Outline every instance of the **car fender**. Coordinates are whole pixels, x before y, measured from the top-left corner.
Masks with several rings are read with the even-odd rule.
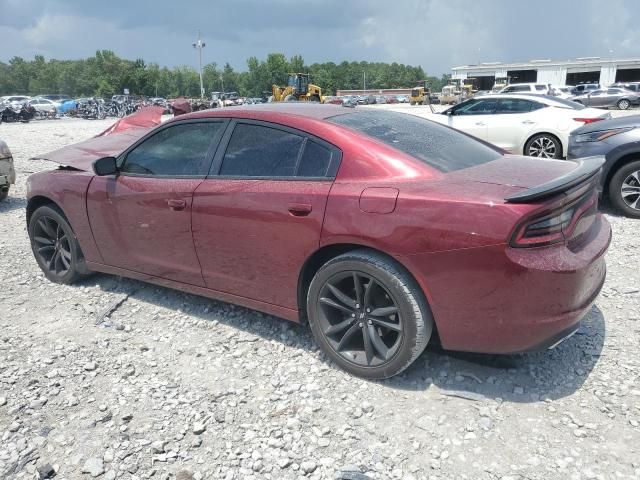
[[[607,188],[608,181],[614,173],[624,162],[624,158],[634,154],[640,157],[640,140],[622,144],[615,147],[606,154],[606,162],[603,167],[602,180],[602,184],[605,189]]]
[[[67,168],[59,168],[61,169],[40,172],[30,175],[27,180],[27,211],[28,217],[37,206],[43,202],[47,203],[52,202],[63,212],[75,234],[85,258],[88,262],[104,263],[96,244],[88,219],[86,205],[86,197],[89,185],[95,176],[93,173]]]

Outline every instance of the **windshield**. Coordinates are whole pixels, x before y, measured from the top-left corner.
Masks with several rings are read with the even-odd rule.
[[[499,150],[493,148],[467,135],[442,125],[416,116],[394,112],[367,110],[328,118],[330,122],[350,128],[382,142],[417,159],[442,172],[449,172],[471,167],[489,162],[498,158],[502,155]]]

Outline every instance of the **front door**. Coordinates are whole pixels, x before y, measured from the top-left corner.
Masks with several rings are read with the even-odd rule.
[[[538,122],[538,114],[532,113],[545,108],[545,105],[539,102],[524,99],[514,98],[503,98],[498,103],[495,113],[492,117],[490,128],[488,130],[488,142],[513,154],[523,155],[524,140],[530,136],[529,132],[535,128]]]
[[[311,254],[318,249],[326,202],[340,159],[340,152],[334,147],[301,132],[263,122],[241,122],[236,124],[225,151],[216,156],[214,175],[210,175],[195,191],[193,206],[193,235],[205,282],[211,289],[291,309],[297,309],[297,285],[300,268]]]
[[[474,99],[452,108],[449,117],[448,125],[452,127],[482,140],[487,141],[490,121],[497,105],[497,100],[490,98],[485,99]]]
[[[182,122],[162,128],[152,136],[144,139],[119,160],[119,175],[94,178],[89,188],[87,199],[88,216],[95,239],[105,264],[132,271],[195,285],[204,286],[200,267],[193,243],[191,224],[193,193],[202,182],[210,167],[214,150],[224,130],[225,122],[221,121]]]

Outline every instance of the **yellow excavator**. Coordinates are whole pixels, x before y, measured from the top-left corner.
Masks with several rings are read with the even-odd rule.
[[[323,98],[321,88],[314,84],[310,83],[310,79],[309,74],[299,73],[290,73],[288,77],[287,86],[283,87],[275,85],[272,86],[272,94],[270,101],[276,102],[287,101],[303,101],[322,102]]]
[[[432,93],[429,83],[425,80],[418,83],[417,86],[412,89],[409,101],[410,105],[424,105],[430,103],[430,97]]]

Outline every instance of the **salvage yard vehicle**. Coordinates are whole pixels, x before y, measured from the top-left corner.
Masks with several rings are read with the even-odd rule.
[[[601,178],[600,188],[604,197],[609,199],[613,206],[621,213],[627,216],[640,219],[640,114],[612,119],[601,122],[586,125],[572,132],[569,139],[568,159],[576,159],[597,155],[605,156],[606,160]]]
[[[430,102],[432,92],[427,81],[423,81],[418,83],[418,85],[411,90],[410,101],[409,100],[410,105],[424,105]]]
[[[281,87],[276,85],[272,85],[272,95],[270,99],[271,102],[292,101],[301,101],[322,102],[322,91],[320,87],[310,82],[310,75],[302,73],[289,73],[286,87]]]
[[[16,177],[12,155],[6,143],[0,139],[0,201],[6,199],[9,193],[10,185],[15,184]]]
[[[597,182],[603,160],[599,157],[570,162],[511,156],[470,136],[419,117],[376,109],[347,109],[341,106],[286,103],[201,111],[178,117],[150,130],[138,129],[96,138],[39,157],[64,165],[61,169],[33,174],[27,179],[27,222],[33,253],[41,269],[50,281],[69,284],[93,270],[125,276],[241,305],[298,322],[307,319],[317,344],[333,362],[353,374],[372,379],[392,377],[411,364],[436,334],[445,349],[508,354],[550,348],[575,332],[605,282],[605,254],[611,238],[611,227],[597,209]]]
[[[502,94],[507,93],[518,93],[522,94],[543,95],[548,95],[550,92],[550,87],[548,84],[532,83],[521,83],[519,84],[513,84],[506,86],[501,90],[498,93]]]
[[[598,107],[616,107],[621,110],[625,110],[632,106],[640,106],[640,94],[621,88],[607,88],[609,89],[594,90],[572,98],[574,102],[587,106]]]
[[[505,94],[495,94],[468,100],[437,114],[429,115],[430,119],[457,129],[495,145],[511,153],[547,158],[563,158],[567,153],[569,132],[585,124],[610,118],[610,114],[596,109],[587,108],[569,101],[549,96]]]

